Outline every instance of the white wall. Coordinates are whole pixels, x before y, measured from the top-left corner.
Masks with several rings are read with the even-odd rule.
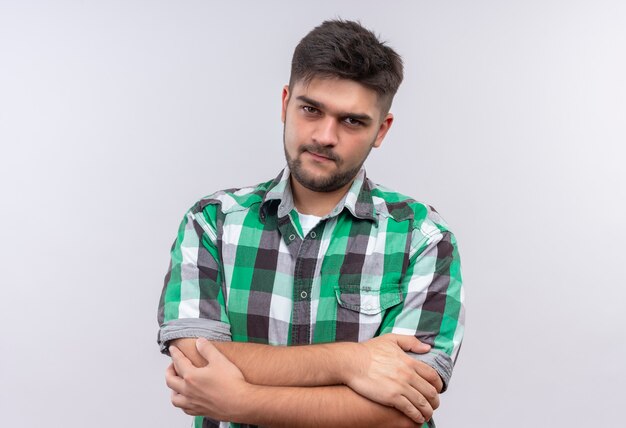
[[[456,231],[462,255],[468,307],[466,338],[449,392],[445,393],[437,417],[439,427],[619,426],[626,378],[624,329],[626,210],[624,161],[626,137],[626,3],[618,1],[345,1],[341,2],[81,1],[30,2],[0,0],[0,180],[1,286],[0,425],[7,427],[161,427],[188,426],[187,417],[171,406],[162,375],[168,361],[156,347],[156,311],[171,242],[183,213],[196,199],[219,188],[248,185],[273,177],[283,165],[280,90],[288,78],[291,52],[301,37],[324,19],[340,16],[357,20],[376,31],[404,56],[407,76],[393,107],[397,119],[384,145],[367,161],[370,178],[436,206]]]

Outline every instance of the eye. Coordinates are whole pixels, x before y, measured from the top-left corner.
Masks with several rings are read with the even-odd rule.
[[[344,122],[350,126],[355,127],[361,126],[365,124],[361,121],[357,119],[355,119],[351,117],[346,117],[345,119],[344,117]]]
[[[302,106],[302,108],[305,113],[312,114],[318,114],[319,112],[320,111],[316,108],[308,105],[306,105]]]

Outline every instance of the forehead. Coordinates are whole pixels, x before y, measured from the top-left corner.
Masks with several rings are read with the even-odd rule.
[[[378,100],[378,96],[375,91],[357,82],[348,79],[332,78],[314,78],[307,82],[303,81],[299,81],[294,84],[291,90],[291,98],[295,99],[302,96],[322,104],[328,112],[366,114],[372,117],[378,117],[381,112]]]

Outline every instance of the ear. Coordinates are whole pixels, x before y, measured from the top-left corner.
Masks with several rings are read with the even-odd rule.
[[[373,147],[379,148],[382,142],[390,128],[392,124],[394,119],[393,114],[388,113],[380,124],[375,141],[374,140]]]
[[[281,120],[284,124],[285,123],[286,117],[286,112],[287,106],[289,99],[290,94],[289,91],[289,86],[285,85],[283,88],[282,92],[282,96],[281,103],[282,101]]]

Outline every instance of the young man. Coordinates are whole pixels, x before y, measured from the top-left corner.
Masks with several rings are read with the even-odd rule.
[[[161,351],[170,353],[173,361],[165,376],[172,393],[172,403],[195,417],[195,427],[261,426],[282,427],[383,427],[419,426],[429,420],[439,404],[438,394],[447,386],[463,334],[464,311],[459,258],[454,237],[437,213],[430,207],[370,182],[362,166],[371,149],[380,146],[394,119],[388,109],[402,79],[401,57],[356,22],[328,21],[311,31],[294,50],[290,82],[282,91],[282,116],[287,167],[273,180],[248,188],[220,191],[197,202],[184,217],[174,244],[159,309]]]

